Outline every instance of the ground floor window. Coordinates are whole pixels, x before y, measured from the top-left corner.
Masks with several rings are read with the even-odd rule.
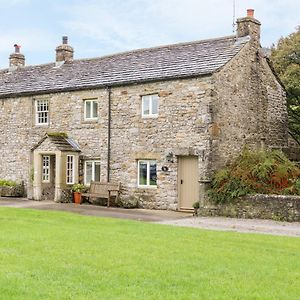
[[[87,160],[89,161],[85,161],[84,168],[84,181],[85,185],[89,185],[91,181],[100,181],[100,161],[96,160]]]
[[[75,172],[74,165],[74,155],[67,155],[66,170],[66,183],[69,184],[74,184],[74,170]]]
[[[157,164],[155,160],[139,160],[138,163],[138,186],[144,187],[155,186],[157,185]]]
[[[50,156],[43,156],[42,159],[42,182],[50,182]]]

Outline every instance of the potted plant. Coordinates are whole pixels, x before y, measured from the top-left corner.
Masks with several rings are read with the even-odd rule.
[[[77,183],[73,185],[71,189],[73,193],[73,197],[75,205],[76,204],[81,204],[81,193],[87,188],[84,185],[80,183]]]
[[[194,211],[193,216],[198,216],[198,211],[200,207],[200,202],[198,201],[194,202],[193,205]]]

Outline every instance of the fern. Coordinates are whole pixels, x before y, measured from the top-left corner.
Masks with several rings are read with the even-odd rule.
[[[276,150],[270,151],[252,151],[245,149],[237,159],[233,163],[230,167],[222,169],[215,173],[212,182],[211,187],[208,192],[208,197],[217,203],[224,203],[232,201],[236,198],[253,193],[261,193],[265,194],[269,193],[278,194],[300,195],[300,179],[297,178],[300,176],[300,170],[293,162],[289,161],[281,151]]]

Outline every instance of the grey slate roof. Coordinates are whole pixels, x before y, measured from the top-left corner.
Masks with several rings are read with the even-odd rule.
[[[32,95],[52,92],[76,90],[98,87],[122,85],[135,83],[188,77],[211,74],[217,71],[236,55],[249,40],[249,37],[237,38],[234,35],[229,37],[163,46],[159,47],[132,51],[93,59],[85,59],[75,60],[69,63],[64,63],[61,67],[56,67],[55,63],[25,67],[12,71],[8,69],[0,70],[0,98],[9,97],[19,95]]]
[[[81,151],[78,144],[77,145],[76,141],[70,138],[62,136],[58,136],[50,135],[47,134],[39,141],[40,142],[36,145],[31,149],[32,151],[39,147],[46,139],[49,139],[52,144],[60,151],[76,152],[80,152]]]

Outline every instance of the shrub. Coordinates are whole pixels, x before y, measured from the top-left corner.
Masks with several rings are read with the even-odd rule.
[[[0,186],[15,186],[18,184],[16,182],[8,180],[0,180]]]
[[[75,183],[77,184],[72,185],[71,190],[74,192],[84,192],[88,189],[87,188],[84,184],[79,183]]]
[[[298,179],[300,173],[300,169],[292,162],[280,151],[276,150],[260,151],[254,151],[244,150],[239,157],[235,160],[231,166],[220,170],[214,175],[212,182],[211,187],[208,191],[208,197],[216,203],[222,203],[229,202],[241,196],[254,193],[269,194],[281,194],[300,195],[300,179]]]

